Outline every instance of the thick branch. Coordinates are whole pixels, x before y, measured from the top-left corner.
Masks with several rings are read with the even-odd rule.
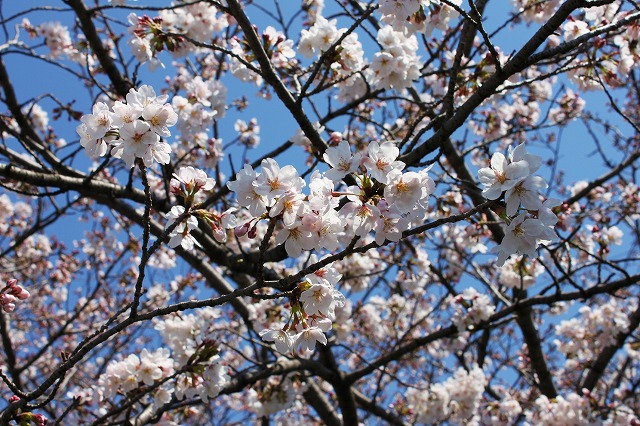
[[[525,307],[516,311],[516,320],[522,332],[523,338],[527,345],[528,353],[531,365],[537,377],[539,387],[542,393],[549,398],[556,398],[557,392],[552,377],[545,359],[537,329],[533,321],[533,311],[531,307]],[[527,294],[526,290],[515,290],[514,294],[516,298],[526,298]]]
[[[16,367],[16,358],[12,340],[11,339],[9,327],[5,312],[0,312],[0,333],[2,344],[6,357],[6,364],[9,374],[15,385],[18,389],[22,390],[22,384],[19,371]]]
[[[314,409],[325,425],[334,425],[338,426],[343,424],[342,420],[329,401],[325,397],[322,392],[315,383],[312,382],[311,379],[307,379],[308,389],[303,394],[306,400]]]
[[[102,68],[109,78],[119,96],[124,98],[128,92],[134,85],[121,74],[99,36],[93,21],[93,17],[86,7],[82,0],[64,0],[74,11],[78,19],[81,28],[93,52],[96,56]]]
[[[387,424],[397,426],[409,426],[401,418],[385,410],[370,399],[358,391],[354,389],[353,392],[357,404],[365,410],[375,415],[386,422]]]

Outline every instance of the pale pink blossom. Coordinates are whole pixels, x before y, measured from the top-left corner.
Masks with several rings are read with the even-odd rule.
[[[262,330],[259,334],[264,340],[270,342],[274,342],[276,350],[282,354],[286,354],[290,353],[293,349],[294,342],[292,337],[285,331],[281,328],[272,328],[270,329]]]
[[[267,205],[271,205],[272,201],[267,204],[267,197],[258,193],[254,184],[256,181],[258,175],[249,164],[245,164],[244,168],[236,174],[236,180],[228,182],[227,186],[231,191],[235,192],[238,203],[240,206],[247,207],[250,213],[256,217],[260,216],[267,211]]]
[[[509,163],[507,159],[503,154],[496,152],[491,159],[491,167],[483,168],[478,171],[479,180],[485,187],[483,194],[487,199],[494,200],[500,197],[501,193],[512,188],[522,180],[529,175],[529,166],[527,162],[523,160]]]
[[[331,166],[331,169],[325,173],[325,177],[333,181],[338,181],[345,177],[348,174],[356,172],[360,166],[361,154],[359,153],[352,155],[349,143],[343,139],[337,147],[328,147],[323,156],[326,163]]]
[[[327,342],[327,338],[319,327],[310,327],[303,330],[295,336],[294,347],[296,347],[298,352],[302,352],[313,351],[316,345],[316,341],[326,346]]]
[[[305,185],[304,181],[299,177],[296,169],[290,165],[284,166],[282,169],[275,160],[269,158],[262,160],[261,167],[261,172],[253,182],[253,186],[257,194],[264,196],[271,202],[277,197],[282,195],[289,190],[298,191]]]
[[[190,231],[196,229],[198,225],[197,219],[193,216],[189,215],[186,219],[182,220],[173,230],[169,235],[170,239],[168,245],[173,248],[177,247],[179,245],[186,250],[192,250],[197,243],[193,236],[190,233]],[[167,228],[173,224],[181,216],[185,213],[185,208],[181,206],[174,206],[167,215],[167,222],[166,226]]]
[[[81,118],[81,122],[85,125],[87,130],[94,139],[99,139],[104,137],[106,133],[110,130],[112,125],[111,112],[108,106],[103,102],[97,102],[93,107],[92,114],[83,115]]]
[[[374,179],[381,183],[386,184],[396,175],[400,173],[405,166],[403,162],[395,160],[399,154],[399,150],[392,142],[386,142],[379,144],[374,141],[369,144],[367,155],[362,159],[363,164]]]
[[[539,210],[542,206],[542,202],[538,191],[545,189],[548,186],[545,180],[539,176],[528,176],[517,184],[506,191],[505,195],[507,215],[512,216],[516,214],[519,207],[528,210]]]
[[[333,292],[331,288],[322,284],[314,284],[306,290],[301,293],[299,301],[303,303],[303,307],[307,315],[316,315],[327,316],[333,303],[333,298],[332,296]]]
[[[161,136],[167,137],[171,135],[170,131],[168,129],[176,124],[178,120],[178,115],[173,109],[171,105],[167,103],[163,105],[158,103],[153,102],[145,106],[142,112],[142,116],[151,127],[151,130]]]

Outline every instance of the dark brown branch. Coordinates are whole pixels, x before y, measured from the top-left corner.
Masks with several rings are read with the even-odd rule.
[[[13,382],[17,389],[22,390],[23,388],[22,382],[20,377],[20,373],[16,365],[16,357],[13,343],[10,335],[10,331],[5,312],[0,312],[0,333],[2,344],[6,357],[6,366]]]
[[[375,415],[386,422],[387,424],[397,426],[408,426],[408,423],[406,423],[398,416],[385,410],[370,399],[365,396],[357,390],[352,390],[357,404],[365,410]]]
[[[538,331],[533,321],[533,311],[531,307],[524,307],[516,311],[516,321],[519,326],[523,336],[523,339],[527,345],[529,359],[533,370],[536,374],[539,388],[544,395],[551,399],[557,397],[557,392],[552,377],[545,359]],[[515,289],[514,293],[515,299],[526,298],[527,294],[526,290]]]
[[[334,408],[331,404],[325,397],[322,392],[314,382],[312,378],[307,378],[308,389],[303,394],[305,399],[314,409],[325,425],[334,425],[338,426],[344,424],[336,412]]]
[[[93,21],[93,17],[86,7],[82,0],[62,0],[74,10],[81,28],[93,52],[96,56],[102,68],[109,78],[116,92],[120,97],[124,98],[133,85],[130,81],[123,76],[112,59],[99,36]]]

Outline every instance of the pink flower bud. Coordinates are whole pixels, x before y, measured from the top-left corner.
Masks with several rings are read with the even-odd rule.
[[[15,303],[15,302],[17,299],[14,295],[5,293],[1,293],[3,294],[0,294],[0,304],[4,305],[7,304]]]
[[[176,194],[180,194],[182,190],[181,183],[176,179],[171,179],[170,184],[170,189],[171,193]]]
[[[343,137],[342,133],[335,131],[337,132],[332,132],[330,135],[330,139],[332,143],[337,144],[341,141],[342,141]]]
[[[16,295],[17,298],[21,300],[24,300],[30,297],[30,292],[22,288],[21,287],[21,291],[17,294]]]
[[[226,241],[226,231],[215,223],[213,223],[212,226],[212,232],[213,236],[218,242],[222,243]]]
[[[243,224],[243,225],[235,227],[234,232],[236,237],[241,237],[245,235],[246,235],[250,228],[250,224],[248,223]]]
[[[8,399],[9,404],[10,403],[13,403],[18,401],[21,399],[18,396],[14,395],[12,396]]]
[[[38,426],[42,426],[46,425],[47,419],[44,415],[40,414],[35,414],[32,419],[33,422]]]

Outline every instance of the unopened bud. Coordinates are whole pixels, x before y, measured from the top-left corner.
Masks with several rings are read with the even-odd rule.
[[[16,294],[16,297],[21,300],[24,300],[30,297],[30,292],[24,289],[20,289],[22,290],[20,292]]]
[[[241,237],[247,234],[249,230],[250,226],[249,222],[234,228],[234,232],[236,237]]]
[[[40,414],[35,414],[32,419],[33,422],[38,426],[42,426],[46,425],[47,419],[44,415]]]
[[[176,179],[171,179],[170,184],[170,189],[171,193],[176,194],[180,194],[182,190],[182,187],[180,182]]]

